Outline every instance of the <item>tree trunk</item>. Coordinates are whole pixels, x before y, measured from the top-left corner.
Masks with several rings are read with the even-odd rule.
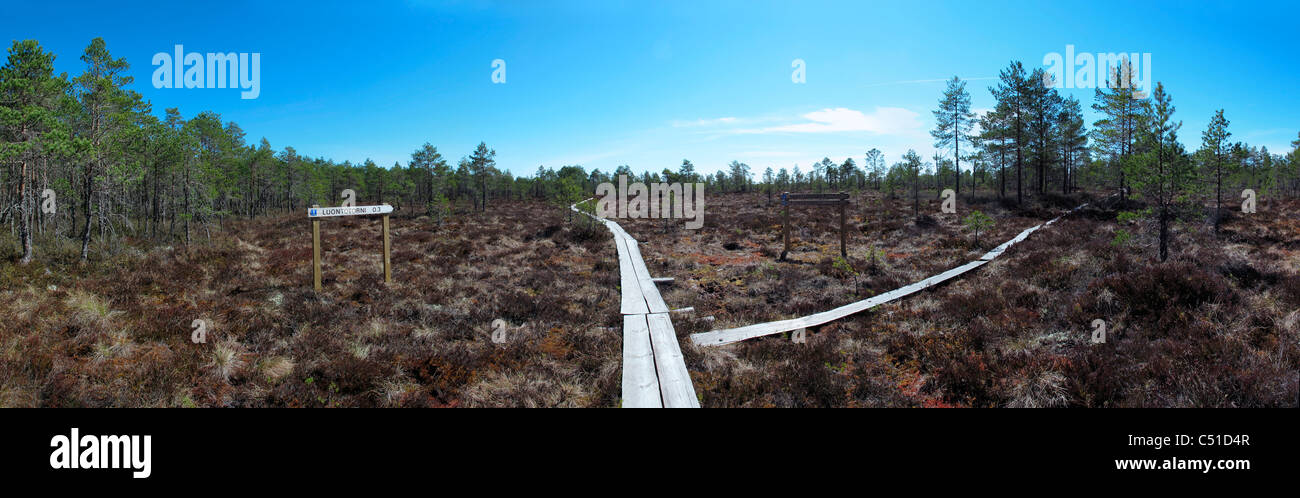
[[[31,217],[31,191],[27,188],[28,178],[27,160],[22,160],[19,178],[19,196],[20,208],[18,213],[19,227],[19,235],[22,247],[22,256],[20,260],[20,264],[26,264],[31,262],[33,258]]]
[[[1168,235],[1169,237],[1168,226],[1168,216],[1167,207],[1162,206],[1159,218],[1160,241],[1159,254],[1159,258],[1161,262],[1165,262],[1167,259]]]
[[[1023,167],[1022,144],[1023,137],[1020,125],[1020,119],[1019,112],[1017,112],[1016,127],[1016,161],[1017,183],[1017,206],[1021,206],[1023,199]]]
[[[190,206],[190,190],[189,179],[190,173],[187,161],[185,173],[184,183],[182,187],[184,191],[184,207],[184,219],[183,223],[184,227],[184,240],[187,247],[190,242],[190,220],[193,216]]]
[[[1218,233],[1222,216],[1222,168],[1221,163],[1216,153],[1216,205],[1214,227],[1215,232]]]
[[[960,134],[956,113],[954,113],[954,161],[956,177],[955,192],[959,198],[960,192],[961,175],[960,162]]]
[[[91,203],[92,189],[93,167],[89,162],[86,166],[87,170],[83,182],[83,197],[82,201],[84,226],[82,231],[81,238],[82,244],[80,258],[82,262],[88,261],[88,248],[90,239],[91,221]]]
[[[999,179],[1000,183],[999,200],[1004,199],[1006,195],[1006,187],[1005,156],[1005,142],[999,149]]]
[[[914,219],[919,219],[919,171],[914,174],[913,188],[914,192]]]

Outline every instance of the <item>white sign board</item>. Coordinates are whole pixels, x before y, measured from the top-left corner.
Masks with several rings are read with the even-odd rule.
[[[308,217],[328,217],[339,216],[362,215],[389,214],[393,211],[392,205],[384,205],[341,207],[331,207],[309,208],[308,213]]]

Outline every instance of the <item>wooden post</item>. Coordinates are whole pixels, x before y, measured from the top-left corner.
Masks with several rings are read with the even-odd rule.
[[[321,258],[320,253],[320,223],[319,219],[312,219],[312,226],[313,256],[313,267],[314,289],[319,292],[322,288]],[[320,206],[313,204],[312,207],[316,208]]]
[[[839,205],[840,217],[840,227],[841,257],[844,258],[847,264],[846,241],[846,206],[848,202],[847,194],[840,192],[842,197],[840,207]]]
[[[783,261],[785,260],[789,249],[789,207],[788,192],[783,192],[781,197],[783,202],[783,217],[782,224],[784,247],[779,259]]]
[[[389,214],[384,214],[382,218],[383,230],[383,267],[385,283],[391,283],[390,243],[389,226]]]

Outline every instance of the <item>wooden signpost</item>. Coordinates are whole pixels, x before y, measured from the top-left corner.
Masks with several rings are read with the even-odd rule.
[[[322,208],[314,204],[308,211],[308,215],[312,222],[313,260],[313,277],[314,289],[318,291],[322,290],[322,284],[320,230],[320,218],[327,217],[363,215],[382,215],[383,251],[383,263],[384,281],[391,284],[389,215],[393,210],[392,206],[383,203],[383,205],[361,206],[331,207]]]
[[[839,206],[840,222],[840,241],[841,257],[847,259],[846,244],[847,240],[846,221],[846,207],[849,202],[849,195],[843,192],[822,194],[808,193],[794,193],[782,192],[781,197],[783,205],[783,215],[782,226],[784,247],[779,259],[784,261],[790,248],[789,229],[789,211],[791,206]]]

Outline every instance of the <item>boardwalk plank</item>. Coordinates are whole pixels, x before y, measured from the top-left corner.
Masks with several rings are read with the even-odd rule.
[[[582,213],[602,222],[611,231],[619,259],[621,295],[621,312],[624,316],[622,407],[683,407],[698,408],[699,406],[666,306],[656,286],[656,282],[666,280],[651,278],[639,251],[638,242],[628,234],[616,222]],[[573,205],[571,209],[581,212]]]
[[[646,301],[650,313],[667,313],[669,309],[659,293],[658,289],[650,275],[639,251],[638,244],[631,241],[628,245],[632,267],[642,295]]]
[[[629,249],[630,244],[625,238],[614,236],[618,252],[619,262],[621,297],[621,313],[625,315],[632,314],[645,314],[650,312],[643,295],[641,284],[637,278],[632,262],[632,255]]]
[[[762,336],[775,334],[824,324],[918,292],[986,264],[987,261],[977,260],[928,278],[870,298],[852,303],[827,311],[801,317],[729,329],[724,329],[690,335],[692,342],[699,345],[718,346]]]
[[[653,351],[650,329],[645,315],[624,315],[623,348],[622,406],[626,408],[662,408],[661,390],[656,369],[656,361]]]
[[[984,254],[979,259],[908,285],[865,300],[859,301],[824,312],[797,318],[763,323],[730,329],[723,329],[690,335],[692,343],[712,346],[728,344],[752,338],[780,333],[823,324],[917,292],[965,273],[986,264],[1003,253],[1011,246],[1024,240],[1035,231],[1051,224],[1072,213],[1079,211],[1089,204],[1085,203],[1042,224],[1026,229],[1013,238]]]
[[[664,408],[699,408],[699,403],[695,392],[680,349],[675,331],[667,314],[656,313],[648,315],[648,322],[655,358],[655,363],[658,374],[659,384]]]
[[[853,303],[828,311],[793,319],[777,321],[730,329],[725,329],[695,334],[691,336],[692,342],[702,345],[724,345],[756,337],[775,334],[823,324],[914,293],[963,274],[987,263],[1000,254],[1013,244],[1022,241],[1030,234],[1044,225],[1038,225],[1022,232],[1016,237],[987,253],[979,259],[922,280],[868,299]]]

